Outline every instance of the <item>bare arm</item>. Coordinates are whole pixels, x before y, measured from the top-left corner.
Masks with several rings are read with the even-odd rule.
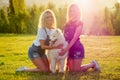
[[[45,40],[40,40],[41,48],[44,49],[58,49],[64,46],[61,44],[57,45],[59,46],[55,46],[49,45],[50,46],[46,45],[45,44]]]
[[[73,45],[80,36],[80,35],[82,31],[82,26],[79,26],[76,31],[73,38],[66,48],[62,50],[59,54],[61,56],[63,56]]]
[[[54,47],[52,46],[45,45],[45,40],[40,40],[41,48],[44,49],[52,49]]]
[[[76,31],[73,38],[70,43],[67,47],[67,49],[66,47],[67,51],[71,48],[78,38],[79,38],[82,31],[82,26],[79,26]]]

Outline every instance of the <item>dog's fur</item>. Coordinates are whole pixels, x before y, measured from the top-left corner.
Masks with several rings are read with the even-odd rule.
[[[61,50],[62,49],[50,49],[52,50],[48,50],[48,58],[50,61],[50,68],[52,72],[52,73],[56,73],[56,65],[58,68],[59,72],[62,72],[63,74],[65,67],[65,59],[67,58],[68,52],[63,55],[64,56],[59,56],[59,54]],[[51,42],[52,45],[55,46],[60,45],[58,44],[63,44],[63,48],[66,48],[68,44],[65,40],[65,39],[60,29],[52,29],[50,35],[49,35]]]

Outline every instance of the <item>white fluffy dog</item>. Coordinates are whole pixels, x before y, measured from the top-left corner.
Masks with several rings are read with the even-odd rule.
[[[68,52],[64,54],[66,55],[60,56],[59,55],[59,54],[61,50],[62,49],[50,49],[52,50],[48,50],[48,58],[50,61],[50,68],[52,72],[52,73],[56,73],[56,65],[58,68],[59,72],[62,72],[63,74],[65,67],[64,69],[65,65],[65,59],[67,58]],[[50,35],[49,35],[51,42],[53,46],[56,46],[60,44],[63,44],[63,48],[67,47],[68,43],[66,42],[64,37],[60,29],[52,29]]]

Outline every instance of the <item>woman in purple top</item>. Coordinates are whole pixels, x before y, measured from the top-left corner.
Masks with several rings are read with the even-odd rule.
[[[81,14],[80,16],[80,11],[79,7],[75,4],[73,4],[69,6],[68,9],[67,18],[67,22],[65,26],[64,27],[64,36],[66,40],[69,44],[68,45],[65,49],[62,49],[62,51],[60,53],[61,56],[65,54],[67,51],[69,52],[67,62],[67,68],[70,72],[74,72],[85,71],[89,69],[89,68],[93,68],[95,70],[100,70],[100,68],[96,60],[94,60],[88,64],[82,65],[81,66],[82,62],[82,61],[84,57],[84,48],[81,42],[80,41],[80,36],[83,28],[83,24],[81,20],[80,21]]]

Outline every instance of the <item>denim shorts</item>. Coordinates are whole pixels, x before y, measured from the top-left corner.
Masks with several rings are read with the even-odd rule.
[[[34,44],[30,47],[29,47],[28,51],[28,55],[30,59],[30,60],[38,58],[47,58],[46,54],[45,53],[45,49],[43,49],[39,46],[35,46]]]

